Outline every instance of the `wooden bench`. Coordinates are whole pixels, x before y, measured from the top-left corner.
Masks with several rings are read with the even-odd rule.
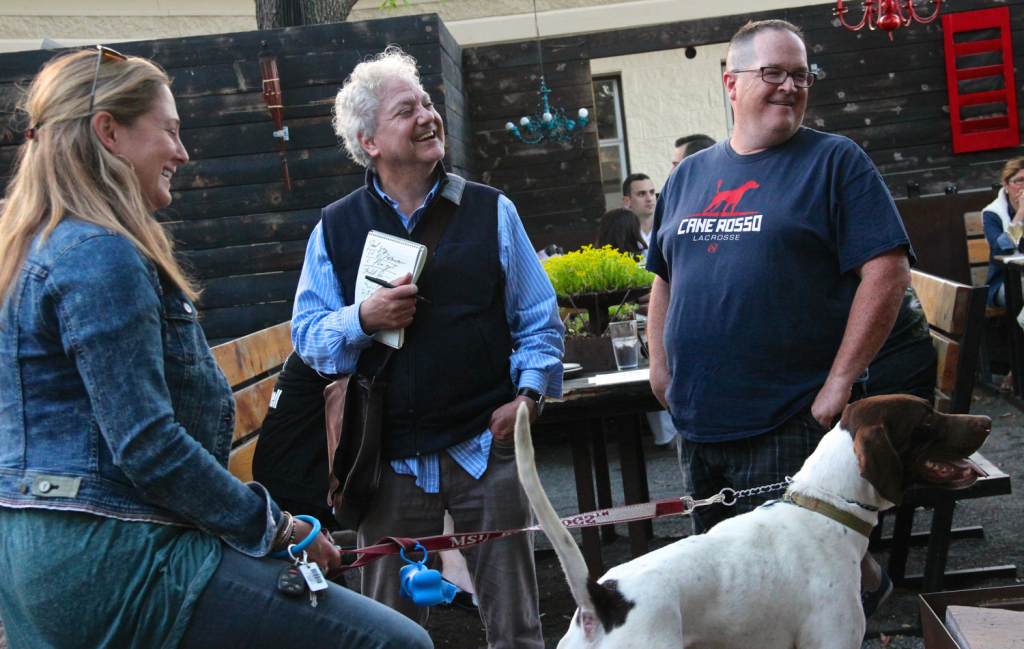
[[[964,213],[964,222],[967,239],[967,247],[972,286],[976,287],[987,286],[986,282],[990,257],[990,247],[984,235],[982,211],[972,211]]]
[[[924,592],[941,591],[944,582],[976,577],[1016,576],[1016,567],[1008,566],[946,572],[945,568],[950,541],[957,538],[984,537],[981,527],[952,529],[953,514],[956,501],[1011,493],[1010,478],[978,453],[971,458],[988,474],[968,489],[952,490],[930,487],[916,487],[909,490],[898,508],[892,537],[881,537],[882,525],[876,526],[871,545],[876,548],[889,546],[891,550],[887,570],[895,586],[919,587]],[[971,287],[917,271],[912,271],[912,284],[919,297],[930,326],[932,338],[938,355],[935,405],[938,410],[955,414],[969,414],[978,358],[979,339],[984,320],[987,290],[985,286]],[[906,564],[910,545],[928,545],[925,568],[923,575],[906,575]],[[930,533],[912,534],[914,513],[917,507],[933,508]]]
[[[234,394],[236,413],[235,426],[229,462],[229,471],[242,481],[252,481],[252,462],[260,428],[267,411],[281,367],[292,350],[290,321],[280,324],[214,347],[212,351],[217,362],[232,388]]]

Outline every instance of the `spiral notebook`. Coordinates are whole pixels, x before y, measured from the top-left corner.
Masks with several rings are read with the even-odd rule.
[[[357,281],[355,293],[355,304],[359,304],[377,290],[389,290],[365,279],[367,275],[390,282],[400,279],[407,273],[411,273],[413,284],[417,281],[426,263],[427,251],[426,247],[418,243],[376,231],[371,230],[367,236],[357,274]],[[374,335],[374,339],[396,349],[401,348],[404,343],[404,329],[380,330]]]

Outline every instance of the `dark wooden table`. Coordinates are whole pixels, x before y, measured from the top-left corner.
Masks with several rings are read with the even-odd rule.
[[[649,502],[648,480],[641,436],[643,413],[663,410],[654,396],[647,380],[601,386],[590,384],[587,375],[565,381],[562,399],[547,400],[543,414],[535,424],[535,428],[557,427],[568,432],[571,440],[577,495],[580,513],[613,507],[606,443],[606,430],[616,433],[622,472],[624,504]],[[582,529],[584,556],[590,572],[595,578],[604,573],[601,548],[602,540],[607,543],[615,538],[614,525]],[[648,552],[648,539],[653,536],[651,521],[628,523],[631,553],[634,558]]]

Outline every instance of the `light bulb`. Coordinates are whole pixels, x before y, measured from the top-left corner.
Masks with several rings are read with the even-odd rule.
[[[512,122],[508,122],[505,126],[506,130],[510,132],[514,130],[516,128],[514,124]]]
[[[542,116],[542,120],[547,123],[551,122],[553,118],[552,114],[548,112],[545,112]]]
[[[584,119],[588,117],[589,113],[587,109],[585,108],[580,108],[578,112],[579,117]]]
[[[525,117],[521,118],[520,123],[522,126],[526,126],[530,123],[530,119],[528,117]]]

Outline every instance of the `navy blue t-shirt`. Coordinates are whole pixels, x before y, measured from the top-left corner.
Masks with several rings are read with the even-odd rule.
[[[670,177],[658,201],[647,268],[672,285],[664,331],[665,347],[671,376],[667,398],[676,427],[685,438],[700,442],[733,440],[768,432],[810,404],[822,387],[841,344],[854,295],[860,281],[853,270],[880,254],[905,245],[913,263],[908,238],[891,196],[871,161],[852,140],[802,127],[788,142],[752,155],[738,155],[726,140],[683,161]]]

